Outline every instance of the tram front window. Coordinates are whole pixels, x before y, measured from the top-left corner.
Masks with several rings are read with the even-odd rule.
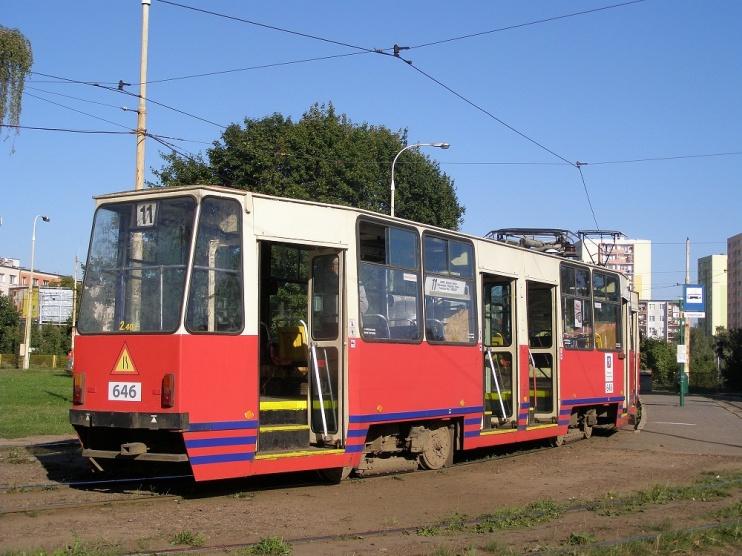
[[[179,324],[195,211],[195,201],[189,197],[176,197],[164,199],[110,204],[101,206],[96,212],[85,275],[78,328],[82,334],[147,332],[151,333],[174,332]]]

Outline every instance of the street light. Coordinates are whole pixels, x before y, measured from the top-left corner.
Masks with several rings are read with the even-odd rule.
[[[434,143],[420,143],[409,145],[400,150],[395,157],[392,163],[391,172],[391,183],[390,187],[391,193],[391,210],[390,212],[391,216],[395,216],[395,191],[394,170],[396,161],[403,152],[409,149],[417,147],[426,146],[434,147],[444,149],[448,149],[450,145],[444,142],[438,142]]]
[[[31,260],[26,306],[27,308],[25,324],[24,349],[23,369],[28,369],[30,361],[30,341],[31,331],[32,309],[33,282],[36,234],[36,225],[38,218],[42,218],[42,222],[50,222],[50,218],[42,215],[36,215],[33,222]]]

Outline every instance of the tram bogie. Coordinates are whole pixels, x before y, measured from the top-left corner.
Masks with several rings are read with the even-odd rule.
[[[594,428],[626,425],[637,406],[637,300],[623,275],[552,255],[350,208],[277,198],[208,185],[108,195],[98,198],[83,293],[74,374],[74,403],[69,416],[82,441],[84,455],[99,458],[187,462],[198,480],[316,469],[328,480],[342,479],[348,472],[420,467],[435,469],[450,464],[456,451],[542,439],[558,440],[574,430],[588,437]]]

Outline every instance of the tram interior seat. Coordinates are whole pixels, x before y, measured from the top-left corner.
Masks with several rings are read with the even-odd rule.
[[[541,332],[530,336],[529,341],[531,347],[540,348],[547,348],[551,346],[552,338],[551,332]]]
[[[416,317],[417,309],[416,297],[396,294],[379,295],[375,292],[367,290],[369,306],[378,309],[374,312],[373,310],[361,314],[361,320],[364,336],[373,339],[414,340],[418,339],[418,329]]]
[[[364,335],[373,339],[390,339],[390,329],[388,320],[384,315],[377,313],[371,314],[362,314],[362,327]]]

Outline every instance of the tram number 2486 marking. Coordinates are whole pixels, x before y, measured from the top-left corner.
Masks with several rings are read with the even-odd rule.
[[[113,401],[141,401],[141,383],[137,382],[108,382],[108,400]]]

